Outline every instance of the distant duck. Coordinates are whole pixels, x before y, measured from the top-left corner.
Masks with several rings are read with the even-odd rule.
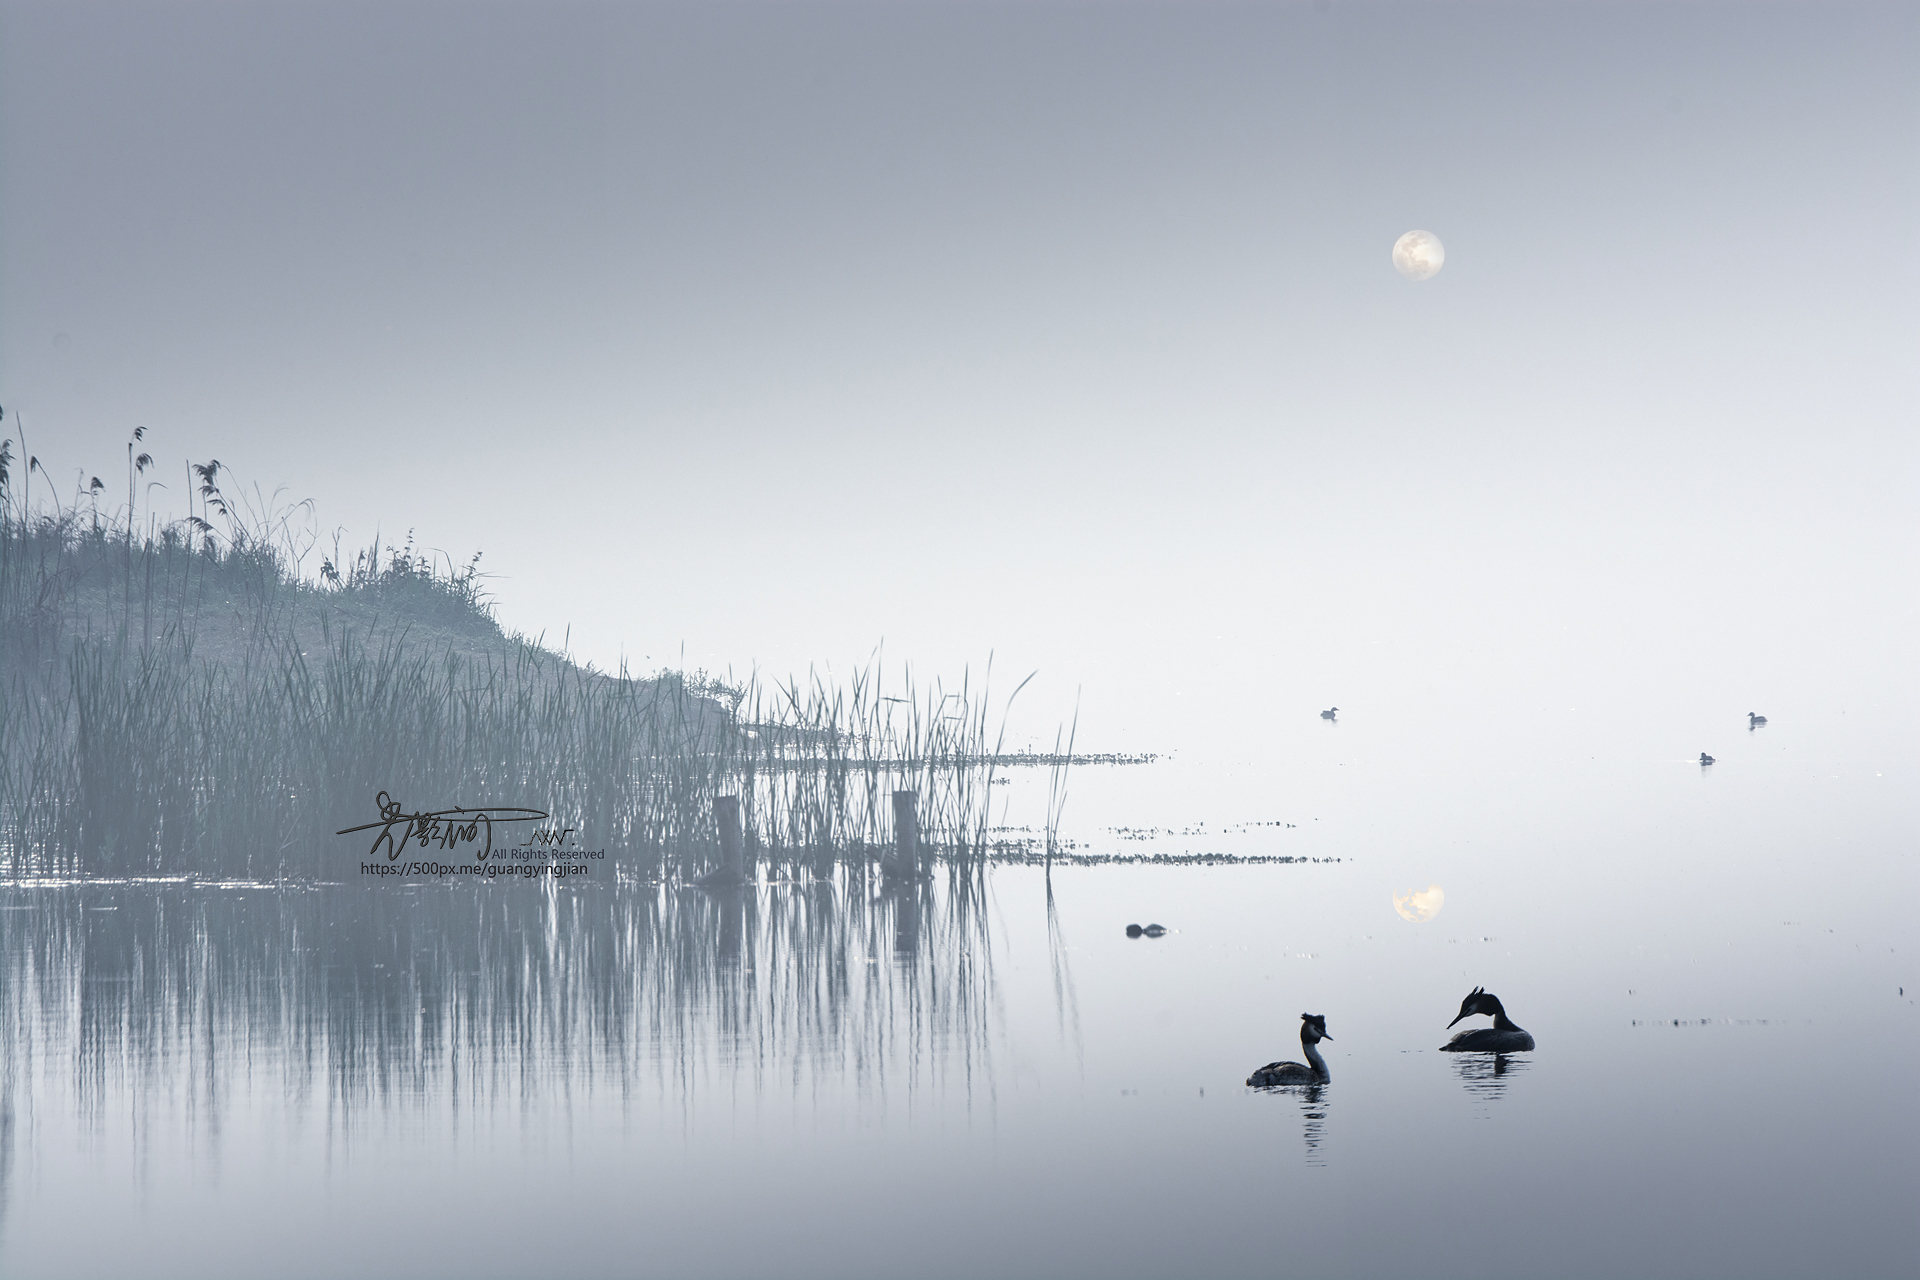
[[[1336,720],[1336,714],[1340,708],[1333,707],[1320,712],[1320,718],[1330,721]]]
[[[1126,926],[1126,935],[1130,938],[1146,937],[1157,938],[1165,935],[1168,931],[1165,927],[1157,923],[1151,923],[1145,926],[1134,923]]]
[[[1247,1078],[1246,1084],[1251,1087],[1264,1087],[1326,1083],[1330,1078],[1327,1066],[1316,1046],[1319,1041],[1332,1039],[1326,1032],[1324,1015],[1303,1014],[1300,1038],[1307,1064],[1289,1061],[1276,1061],[1258,1069]]]
[[[1463,1001],[1460,1011],[1448,1026],[1452,1026],[1464,1018],[1476,1014],[1490,1014],[1495,1019],[1492,1027],[1460,1032],[1441,1049],[1450,1052],[1519,1052],[1535,1050],[1535,1043],[1531,1035],[1508,1019],[1500,1000],[1477,986]]]
[[[1750,711],[1748,714],[1749,718],[1749,726],[1750,730],[1764,726],[1768,723],[1767,717]]]
[[[1712,766],[1715,762],[1715,757],[1703,752],[1699,755],[1699,764],[1702,766]]]

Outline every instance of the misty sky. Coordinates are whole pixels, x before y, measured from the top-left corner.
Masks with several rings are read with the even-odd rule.
[[[1033,710],[1051,717],[1084,685],[1083,743],[1165,749],[1261,716],[1413,703],[1453,711],[1519,692],[1653,701],[1705,687],[1740,713],[1791,679],[1807,698],[1914,698],[1916,339],[1920,339],[1920,10],[1910,5],[876,5],[32,4],[0,2],[0,399],[69,498],[79,470],[123,486],[126,434],[144,424],[177,512],[189,457],[316,504],[321,526],[485,556],[503,619],[599,662],[776,671],[855,663],[879,642],[929,675],[995,658],[1005,688],[1038,667]],[[1416,285],[1391,270],[1392,240],[1419,226],[1445,241],[1446,270]]]

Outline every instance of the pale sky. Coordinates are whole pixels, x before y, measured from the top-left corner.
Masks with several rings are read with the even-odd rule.
[[[1720,681],[1731,698],[1792,676],[1815,697],[1914,698],[1915,467],[1920,15],[1911,5],[993,5],[0,4],[0,400],[54,476],[122,474],[126,433],[143,424],[176,503],[189,457],[316,504],[322,526],[485,556],[503,619],[606,665],[845,669],[879,643],[929,676],[995,657],[1006,688],[1037,667],[1031,708],[1046,723],[1084,687],[1083,743],[1158,750],[1324,704],[1474,706],[1496,689],[1651,698]],[[1446,269],[1417,285],[1392,271],[1393,239],[1417,227],[1445,242]]]

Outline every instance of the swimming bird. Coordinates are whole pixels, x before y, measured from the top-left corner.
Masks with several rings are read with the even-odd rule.
[[[1749,714],[1749,726],[1750,730],[1768,724],[1767,717],[1750,711]]]
[[[1151,923],[1143,927],[1136,923],[1126,925],[1126,935],[1131,938],[1145,936],[1151,938],[1157,938],[1165,935],[1168,931],[1165,927],[1157,923]]]
[[[1251,1087],[1264,1087],[1324,1083],[1330,1078],[1327,1066],[1316,1046],[1319,1041],[1332,1039],[1326,1032],[1324,1015],[1303,1014],[1300,1036],[1304,1055],[1308,1065],[1290,1061],[1276,1061],[1258,1069],[1247,1078],[1246,1084]]]
[[[1508,1019],[1500,1000],[1477,986],[1463,1001],[1459,1013],[1447,1026],[1452,1026],[1464,1018],[1476,1014],[1490,1014],[1495,1019],[1492,1027],[1462,1031],[1441,1047],[1443,1051],[1456,1052],[1476,1051],[1497,1053],[1531,1051],[1536,1047],[1531,1035]]]
[[[1703,766],[1709,766],[1715,763],[1715,758],[1703,751],[1699,757],[1699,763]]]
[[[1337,706],[1320,712],[1321,719],[1332,721],[1336,719],[1336,714],[1339,709]]]

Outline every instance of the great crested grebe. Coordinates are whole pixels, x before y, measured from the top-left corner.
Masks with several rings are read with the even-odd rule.
[[[1320,718],[1330,721],[1336,720],[1336,714],[1339,710],[1336,706],[1320,712]]]
[[[1500,1053],[1530,1051],[1536,1047],[1531,1035],[1508,1019],[1500,1000],[1477,986],[1463,1001],[1459,1013],[1447,1026],[1452,1026],[1464,1018],[1476,1014],[1491,1014],[1494,1019],[1493,1027],[1462,1031],[1440,1048],[1450,1052],[1466,1052],[1475,1051]]]
[[[1703,752],[1699,755],[1699,764],[1702,766],[1712,766],[1715,762],[1715,757]]]
[[[1246,1085],[1253,1087],[1325,1083],[1330,1078],[1326,1063],[1316,1047],[1318,1041],[1332,1039],[1326,1032],[1324,1015],[1302,1014],[1300,1037],[1307,1064],[1289,1061],[1276,1061],[1258,1069],[1247,1078]]]
[[[1749,718],[1749,726],[1750,730],[1767,725],[1767,717],[1750,711],[1748,714]]]

